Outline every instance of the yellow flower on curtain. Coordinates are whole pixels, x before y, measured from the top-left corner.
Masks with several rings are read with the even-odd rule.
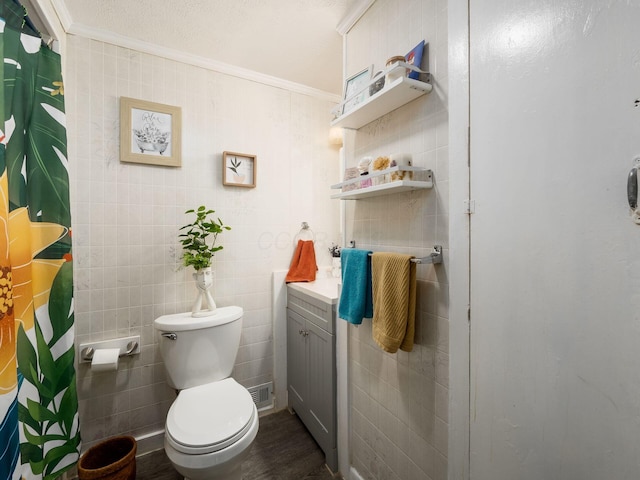
[[[60,94],[60,95],[64,95],[64,85],[62,81],[53,81],[52,84],[57,88],[51,91],[51,95],[54,96]]]
[[[0,296],[7,301],[9,297],[3,297],[2,280],[12,283],[11,301],[13,308],[13,315],[0,316],[0,394],[15,388],[17,380],[15,369],[15,335],[21,322],[26,332],[34,327],[34,311],[48,302],[50,290],[55,277],[65,260],[33,259],[37,254],[60,239],[66,232],[66,228],[58,224],[30,221],[27,208],[19,208],[8,213],[8,223],[3,216],[7,211],[7,184],[6,171],[0,178],[0,267],[2,274],[0,278]],[[8,262],[11,269],[10,273],[4,263]],[[7,251],[7,236],[9,240]]]
[[[0,314],[0,395],[7,393],[14,389],[17,383],[16,366],[16,331],[17,331],[13,308],[11,308],[4,314]],[[0,178],[0,269],[2,273],[2,278],[6,281],[9,286],[8,291],[3,296],[5,303],[12,302],[11,280],[11,270],[9,256],[8,219],[8,187],[6,169],[4,173]]]
[[[29,331],[34,325],[34,310],[48,302],[50,289],[54,279],[65,260],[33,259],[37,254],[60,239],[66,232],[66,228],[60,225],[52,223],[31,222],[26,208],[22,207],[9,213],[9,223],[10,253],[13,283],[13,299],[15,307],[16,322],[22,322],[25,331]]]

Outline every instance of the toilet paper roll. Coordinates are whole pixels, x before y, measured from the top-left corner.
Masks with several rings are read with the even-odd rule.
[[[92,371],[100,372],[107,371],[113,371],[117,370],[120,351],[118,348],[113,348],[109,349],[96,349],[94,352],[91,363],[91,367]]]

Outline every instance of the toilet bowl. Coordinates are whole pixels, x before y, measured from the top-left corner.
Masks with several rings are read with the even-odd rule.
[[[176,470],[189,479],[210,479],[241,480],[240,465],[249,452],[258,430],[258,412],[249,392],[231,378],[181,391],[169,410],[166,423],[165,442],[165,451]]]
[[[242,322],[242,309],[238,307],[224,307],[217,310],[215,315],[201,318],[192,318],[190,313],[167,315],[156,319],[153,326],[159,331],[160,350],[167,372],[167,382],[180,391],[169,410],[165,426],[164,450],[176,470],[190,480],[242,480],[241,466],[258,432],[259,422],[257,409],[250,393],[230,376],[238,349]]]

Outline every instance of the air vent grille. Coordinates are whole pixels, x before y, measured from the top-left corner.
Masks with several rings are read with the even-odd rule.
[[[258,409],[272,406],[272,394],[273,386],[272,382],[271,382],[248,388],[249,393],[250,393],[255,404]]]

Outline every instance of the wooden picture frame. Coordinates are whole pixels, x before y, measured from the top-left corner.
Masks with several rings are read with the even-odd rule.
[[[256,155],[243,154],[241,153],[225,151],[222,158],[223,178],[223,185],[228,186],[234,186],[252,188],[256,186],[257,163],[257,159]]]
[[[369,97],[369,89],[365,88],[370,82],[372,77],[373,65],[372,65],[367,68],[346,79],[344,89],[342,114],[346,114]]]
[[[124,162],[176,167],[181,167],[181,108],[179,107],[125,97],[120,97],[120,161]]]

